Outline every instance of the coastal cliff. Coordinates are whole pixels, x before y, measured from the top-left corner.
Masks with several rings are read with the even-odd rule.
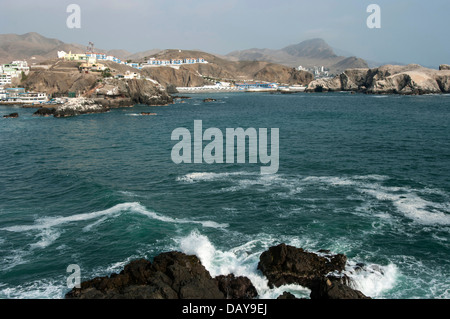
[[[202,264],[198,257],[178,252],[168,252],[156,256],[152,262],[144,259],[133,261],[124,267],[120,273],[104,277],[99,277],[83,282],[80,288],[74,288],[65,295],[66,299],[254,299],[259,295],[249,278],[241,276],[237,277],[233,274],[219,276],[212,278],[210,274]],[[281,244],[273,247],[261,254],[258,268],[267,278],[270,287],[278,287],[288,284],[298,284],[311,289],[311,299],[370,299],[359,291],[350,287],[350,279],[341,273],[346,267],[347,257],[341,254],[333,255],[328,252],[311,253],[285,244]],[[295,296],[285,293],[279,299],[291,299]]]
[[[406,95],[419,94],[429,94],[450,93],[450,71],[441,66],[441,70],[428,69],[416,64],[412,64],[405,66],[391,65],[387,65],[377,68],[369,69],[365,68],[357,69],[349,69],[334,78],[328,79],[319,79],[311,82],[306,89],[307,92],[351,91],[372,94],[402,94]]]

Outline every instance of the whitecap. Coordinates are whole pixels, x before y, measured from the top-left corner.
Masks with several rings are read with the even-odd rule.
[[[120,216],[119,215],[124,212],[137,213],[159,221],[170,223],[178,223],[185,224],[189,223],[194,224],[200,224],[205,227],[222,228],[228,227],[228,224],[223,224],[212,221],[199,221],[187,219],[180,219],[168,217],[154,212],[147,209],[139,203],[135,202],[131,203],[123,203],[102,211],[98,211],[89,213],[85,213],[64,217],[46,217],[37,219],[33,225],[20,225],[7,227],[0,229],[12,232],[24,232],[36,230],[43,230],[63,225],[69,223],[86,221],[102,217],[107,217],[107,218]],[[96,225],[90,225],[85,227],[85,230],[89,230]],[[107,220],[104,218],[98,221],[97,223]]]
[[[260,254],[268,247],[273,240],[270,236],[264,236],[260,239],[252,240],[240,246],[224,251],[217,249],[210,241],[207,236],[202,235],[197,231],[193,231],[188,236],[176,239],[178,242],[180,251],[190,255],[196,255],[212,276],[233,274],[236,276],[244,276],[250,279],[250,280],[255,287],[258,293],[258,298],[263,299],[275,299],[285,291],[291,292],[296,296],[300,298],[309,298],[310,290],[299,285],[287,285],[272,289],[269,287],[267,278],[257,269]]]
[[[213,181],[218,180],[229,179],[236,176],[239,176],[254,175],[254,174],[247,172],[237,172],[223,173],[201,172],[193,172],[195,173],[190,173],[183,176],[177,178],[177,181],[193,183],[195,182],[206,181]]]
[[[355,289],[360,291],[367,296],[374,298],[382,298],[385,293],[394,288],[400,273],[396,265],[392,264],[392,263],[386,266],[376,265],[378,264],[361,265],[357,266],[353,261],[349,261],[344,272],[350,279],[350,286]]]
[[[8,285],[4,284],[0,287],[0,298],[9,299],[60,299],[64,298],[65,291],[67,290],[63,283],[64,283],[64,278],[61,278],[61,280],[40,280],[25,284],[11,287],[8,287]]]

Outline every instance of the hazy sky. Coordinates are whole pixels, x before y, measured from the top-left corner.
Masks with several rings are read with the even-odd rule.
[[[325,40],[332,46],[366,59],[383,62],[417,63],[428,66],[436,66],[443,63],[450,64],[450,42],[448,36],[450,28],[450,0],[317,0],[313,1],[291,0],[144,0],[0,0],[0,33],[14,33],[21,34],[33,31],[52,38],[56,38],[68,43],[86,44],[90,41],[94,42],[96,47],[107,49],[126,49],[132,53],[157,48],[199,49],[213,53],[225,54],[232,51],[253,48],[266,48],[277,49],[309,39],[319,37]],[[81,29],[67,29],[66,22],[69,15],[66,11],[67,6],[72,3],[81,6]],[[381,29],[369,29],[365,23],[369,15],[366,11],[367,6],[374,3],[381,7]]]

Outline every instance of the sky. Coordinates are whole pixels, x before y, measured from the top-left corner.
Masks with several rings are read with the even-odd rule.
[[[433,67],[443,63],[450,64],[450,43],[448,39],[450,0],[314,0],[270,0],[70,0],[0,0],[0,33],[23,34],[29,32],[34,32],[69,43],[88,44],[89,40],[95,43],[95,47],[107,50],[123,49],[133,53],[153,49],[197,49],[211,53],[226,54],[232,51],[253,48],[278,49],[313,38],[322,38],[333,47],[365,59],[380,62],[416,63]],[[381,10],[381,28],[368,29],[366,21],[369,15],[366,8],[371,4],[378,4]],[[81,10],[80,28],[68,28],[66,23],[70,13],[66,13],[69,4],[78,4]]]

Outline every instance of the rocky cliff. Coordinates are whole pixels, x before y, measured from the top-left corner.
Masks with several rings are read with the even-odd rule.
[[[450,71],[441,66],[441,71],[425,68],[419,65],[412,64],[407,66],[387,65],[377,68],[370,69],[366,68],[354,69],[349,69],[337,76],[331,79],[321,79],[313,81],[307,86],[307,92],[347,91],[353,91],[372,94],[425,94],[450,93]]]
[[[313,75],[305,71],[299,71],[287,66],[279,64],[261,61],[231,61],[220,58],[214,55],[199,51],[177,50],[166,50],[160,52],[152,57],[159,59],[174,59],[194,57],[202,57],[209,63],[205,64],[182,65],[177,69],[169,67],[150,67],[142,69],[142,74],[150,77],[165,86],[171,85],[179,87],[193,87],[197,86],[210,85],[217,80],[230,81],[258,81],[277,82],[292,85],[297,84],[302,85],[306,85],[313,80]]]

